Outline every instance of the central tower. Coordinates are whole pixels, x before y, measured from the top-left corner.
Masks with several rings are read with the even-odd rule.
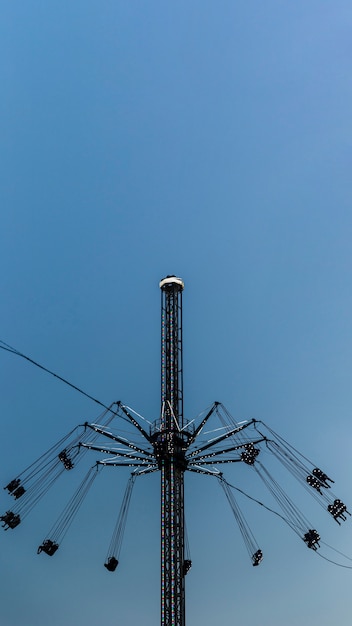
[[[161,473],[161,626],[185,626],[184,516],[184,472],[186,468],[185,454],[187,447],[187,434],[184,430],[183,403],[182,309],[182,293],[184,286],[183,281],[175,276],[169,276],[160,281],[161,297],[161,422],[154,446]]]

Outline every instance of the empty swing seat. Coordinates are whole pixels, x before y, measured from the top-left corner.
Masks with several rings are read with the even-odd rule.
[[[107,570],[112,572],[116,570],[118,564],[118,560],[113,556],[108,558],[106,563],[104,563],[104,565]]]

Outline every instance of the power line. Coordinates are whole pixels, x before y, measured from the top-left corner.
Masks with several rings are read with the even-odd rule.
[[[0,341],[0,349],[9,352],[26,360],[35,366],[56,378],[70,387],[77,391],[81,394],[93,401],[105,409],[118,416],[118,413],[94,397],[59,375],[34,360],[20,351],[1,340]]]
[[[261,506],[273,514],[280,518],[287,524],[291,527],[289,521],[281,514],[273,509],[269,507],[259,500],[251,496],[247,493],[241,489],[231,484],[222,477],[221,480],[225,483],[231,488],[237,491],[243,495],[250,500]],[[344,565],[333,560],[323,555],[319,551],[315,551],[319,556],[325,560],[339,567],[347,569],[352,569],[352,566]],[[325,542],[321,542],[328,548],[329,548],[342,556],[347,560],[352,561],[352,558],[346,555],[332,546]]]

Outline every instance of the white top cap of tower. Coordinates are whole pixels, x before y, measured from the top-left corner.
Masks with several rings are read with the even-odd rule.
[[[168,276],[166,277],[160,281],[159,285],[160,289],[168,285],[176,284],[180,286],[183,291],[184,287],[184,283],[182,279],[175,276]]]

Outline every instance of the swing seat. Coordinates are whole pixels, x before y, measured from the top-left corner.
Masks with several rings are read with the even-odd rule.
[[[0,521],[2,521],[4,529],[6,530],[10,528],[14,529],[16,526],[20,524],[20,516],[19,514],[15,514],[11,511],[7,511],[5,514],[0,517]]]
[[[57,550],[59,546],[57,543],[49,539],[45,540],[44,540],[42,544],[38,547],[37,553],[39,554],[43,551],[44,552],[49,556],[53,556]]]
[[[116,569],[118,564],[118,560],[113,556],[108,558],[106,563],[104,565],[108,571],[114,572]]]

